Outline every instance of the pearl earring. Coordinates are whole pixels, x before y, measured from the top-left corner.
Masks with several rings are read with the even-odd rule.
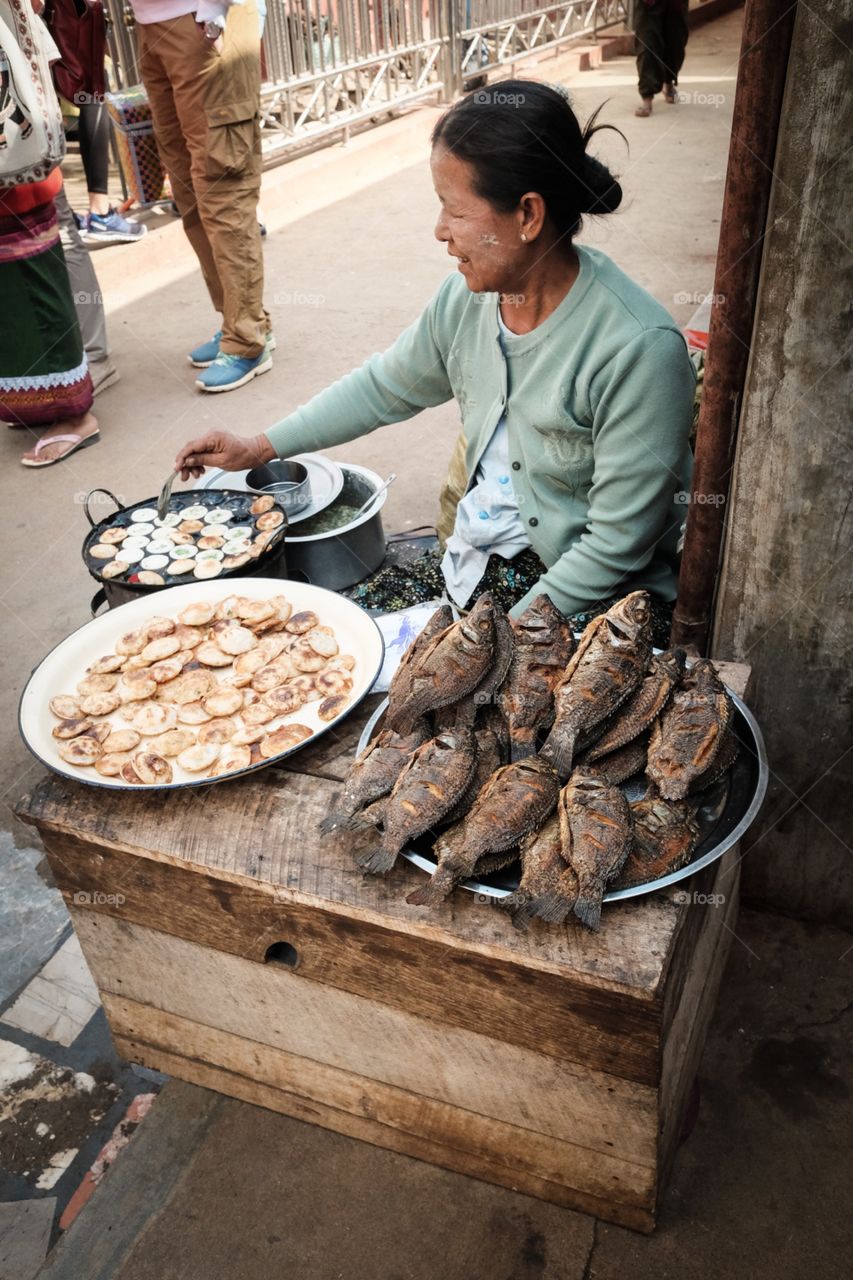
[[[522,241],[526,242],[527,240],[527,235],[523,232],[520,237]]]

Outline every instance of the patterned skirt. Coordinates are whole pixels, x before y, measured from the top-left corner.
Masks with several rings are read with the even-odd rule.
[[[41,427],[85,413],[92,405],[92,387],[59,234],[55,205],[51,202],[22,215],[0,217],[0,420],[24,426]]]
[[[444,554],[436,547],[422,553],[414,564],[392,565],[380,570],[347,593],[360,607],[391,612],[441,598],[446,588],[440,565]],[[546,571],[546,566],[530,547],[509,560],[497,555],[490,556],[486,569],[472,595],[472,602],[485,591],[491,592],[502,609],[508,611],[534,586]],[[668,647],[674,605],[650,592],[652,615],[653,645],[663,649]],[[591,620],[607,610],[628,592],[622,592],[568,617],[575,631],[581,632]]]

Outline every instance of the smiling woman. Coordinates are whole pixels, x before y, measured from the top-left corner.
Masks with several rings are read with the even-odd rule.
[[[562,88],[515,79],[460,99],[434,129],[431,168],[440,207],[435,234],[458,264],[419,318],[393,344],[259,436],[247,441],[216,431],[191,442],[177,456],[185,477],[209,466],[238,469],[307,449],[331,447],[455,397],[464,420],[466,485],[443,559],[428,555],[409,572],[404,597],[383,570],[358,591],[361,603],[380,606],[432,599],[443,587],[460,607],[484,590],[497,588],[500,603],[517,615],[542,590],[567,614],[589,614],[634,588],[652,592],[662,639],[676,588],[676,548],[684,509],[678,502],[691,477],[690,433],[695,377],[684,339],[669,313],[601,252],[575,243],[584,215],[614,212],[623,196],[618,181],[586,149],[597,128],[595,117],[582,129]]]

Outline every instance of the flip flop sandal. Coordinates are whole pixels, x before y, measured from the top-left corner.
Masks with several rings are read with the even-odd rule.
[[[80,449],[90,446],[98,442],[100,435],[99,430],[86,438],[74,433],[44,437],[36,443],[34,451],[37,456],[42,449],[59,442],[69,442],[73,446],[55,458],[43,460],[22,458],[20,464],[32,468],[39,468],[49,466],[64,460]]]

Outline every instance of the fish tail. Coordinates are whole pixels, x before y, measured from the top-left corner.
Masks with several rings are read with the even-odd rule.
[[[375,874],[385,874],[392,869],[396,861],[397,855],[397,850],[389,850],[381,847],[368,850],[355,856],[360,869],[366,873]]]
[[[579,895],[572,908],[577,919],[587,928],[595,932],[599,930],[602,905],[602,895],[593,887],[582,891]]]
[[[412,905],[437,905],[445,899],[454,887],[455,882],[452,872],[440,866],[428,881],[408,895],[406,901]]]
[[[555,770],[561,778],[567,778],[571,775],[575,745],[575,736],[569,737],[555,738],[552,733],[539,754],[552,764]]]
[[[329,834],[343,830],[355,832],[362,830],[371,825],[370,818],[365,816],[365,810],[351,815],[341,811],[334,811],[318,824],[319,831],[324,834]]]
[[[526,919],[536,916],[549,923],[559,924],[564,922],[571,909],[572,905],[563,893],[553,890],[530,900],[525,909]]]
[[[523,890],[517,890],[507,897],[498,900],[501,906],[511,913],[513,927],[522,931],[526,929],[533,914],[531,896]]]

